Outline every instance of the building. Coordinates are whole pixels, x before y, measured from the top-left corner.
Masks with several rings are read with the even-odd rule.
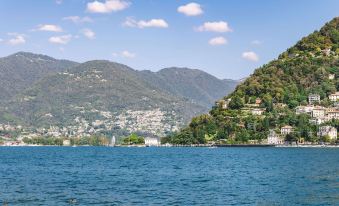
[[[146,137],[145,140],[145,145],[148,146],[160,146],[161,142],[160,143],[160,138],[156,137]]]
[[[261,98],[256,98],[255,103],[255,104],[260,105],[262,101]]]
[[[309,94],[308,97],[309,104],[320,103],[320,95],[318,94]]]
[[[331,110],[327,112],[327,116],[329,120],[334,119],[339,119],[339,110],[337,109],[333,109],[335,110]]]
[[[282,138],[279,138],[281,137],[277,134],[276,133],[274,130],[270,130],[267,139],[268,144],[283,144],[284,142]]]
[[[329,126],[323,126],[321,127],[320,127],[318,132],[318,136],[328,136],[332,139],[336,139],[337,137],[337,129],[335,127]]]
[[[315,107],[312,111],[312,117],[315,118],[323,118],[325,115],[325,108],[323,107]]]
[[[259,108],[255,108],[251,110],[252,115],[262,115],[264,113],[265,109]]]
[[[287,125],[282,127],[281,128],[281,134],[284,135],[290,134],[292,132],[293,128],[292,126]]]
[[[71,141],[69,140],[63,140],[63,146],[70,146],[71,145]]]
[[[328,79],[331,80],[335,79],[335,74],[329,74]]]
[[[339,100],[339,92],[335,92],[335,93],[329,95],[329,99],[333,102],[335,102]]]
[[[305,106],[297,106],[296,109],[296,114],[311,114],[314,108],[314,106],[312,105],[309,105]]]
[[[216,105],[222,108],[223,109],[227,109],[228,107],[228,105],[231,99],[227,99],[229,100],[220,100],[216,102]]]

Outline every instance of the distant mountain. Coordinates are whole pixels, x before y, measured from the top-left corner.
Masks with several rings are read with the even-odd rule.
[[[303,38],[276,59],[255,70],[253,74],[237,86],[235,91],[224,97],[213,106],[209,113],[194,117],[189,125],[179,133],[166,139],[170,142],[178,144],[185,144],[204,143],[208,141],[235,143],[244,143],[250,140],[259,142],[267,139],[269,133],[275,137],[279,134],[280,141],[307,141],[311,142],[322,141],[330,141],[326,137],[320,140],[318,134],[320,126],[331,126],[339,129],[339,121],[337,116],[331,114],[338,114],[338,104],[329,99],[329,95],[339,92],[339,16],[324,25],[320,30]],[[308,108],[316,108],[321,111],[323,115],[310,115],[309,109],[305,112],[306,104]],[[280,129],[285,126],[293,129],[288,135],[280,134]],[[320,107],[315,107],[307,104],[315,104]],[[310,102],[309,97],[317,100]],[[298,106],[298,112],[295,111]]]
[[[125,65],[102,60],[91,61],[80,64],[63,60],[58,60],[45,56],[26,53],[18,53],[10,56],[11,62],[13,57],[18,58],[21,63],[19,64],[20,69],[25,68],[26,61],[30,69],[26,71],[25,83],[16,87],[16,95],[7,95],[8,101],[0,110],[0,123],[12,122],[34,128],[56,126],[76,135],[87,134],[99,132],[107,132],[117,134],[123,134],[133,132],[148,133],[159,135],[176,130],[184,124],[192,117],[207,111],[208,107],[226,91],[231,91],[238,81],[223,81],[201,71],[184,68],[172,68],[164,69],[158,72],[142,71],[135,70]],[[34,74],[31,78],[30,74],[35,72],[41,75]],[[19,70],[12,66],[14,72]],[[42,74],[43,68],[47,74]]]
[[[11,98],[24,89],[32,85],[33,83],[41,78],[54,73],[65,70],[67,68],[77,65],[78,63],[66,60],[59,60],[52,58],[48,56],[36,54],[25,52],[19,52],[12,55],[6,57],[0,58],[0,102],[6,101]]]
[[[223,96],[225,92],[228,93],[234,90],[239,81],[235,80],[221,80],[207,73],[200,70],[194,69],[172,67],[163,69],[157,72],[145,71],[140,72],[141,76],[149,82],[157,87],[169,92],[177,96],[188,99],[195,103],[196,103],[205,107],[209,107],[213,105],[217,99],[219,99]]]

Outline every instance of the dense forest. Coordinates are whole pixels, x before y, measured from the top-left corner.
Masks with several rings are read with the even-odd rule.
[[[339,54],[339,17],[336,17],[319,30],[300,40],[297,44],[281,54],[277,59],[270,62],[255,70],[253,74],[237,87],[234,92],[217,102],[208,114],[201,115],[193,118],[189,126],[176,133],[164,138],[162,142],[169,142],[175,144],[198,144],[211,142],[224,143],[242,143],[252,141],[261,142],[266,139],[270,129],[280,134],[280,128],[286,125],[293,127],[293,133],[289,134],[284,137],[286,141],[296,141],[300,140],[312,142],[319,141],[327,141],[318,138],[317,134],[318,128],[322,125],[331,125],[338,129],[339,121],[334,119],[321,124],[315,124],[310,121],[312,117],[307,114],[296,114],[296,107],[309,104],[308,99],[309,94],[319,94],[321,101],[313,103],[327,109],[338,105],[329,100],[328,95],[332,94],[339,90],[339,64],[338,60]]]

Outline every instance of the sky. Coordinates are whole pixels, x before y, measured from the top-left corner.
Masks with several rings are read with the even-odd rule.
[[[172,66],[193,68],[203,70],[219,78],[240,79],[248,76],[257,68],[275,58],[282,52],[294,44],[301,38],[318,29],[339,14],[339,0],[333,0],[196,0],[192,1],[178,0],[0,0],[0,57],[6,56],[19,51],[24,51],[48,55],[55,58],[72,60],[82,62],[97,59],[103,59],[122,63],[139,70],[150,70],[155,71]]]

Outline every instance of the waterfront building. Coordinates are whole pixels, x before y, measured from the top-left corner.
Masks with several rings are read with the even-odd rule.
[[[323,126],[321,127],[320,127],[318,132],[318,136],[328,136],[332,139],[336,139],[337,137],[337,129],[335,127],[329,126]]]
[[[145,140],[145,145],[148,146],[160,146],[161,142],[160,143],[160,138],[156,137],[146,137]]]
[[[71,144],[70,140],[66,139],[68,140],[63,140],[63,146],[70,146]]]
[[[284,142],[282,138],[280,138],[280,137],[274,130],[270,130],[267,139],[268,144],[283,144]]]

